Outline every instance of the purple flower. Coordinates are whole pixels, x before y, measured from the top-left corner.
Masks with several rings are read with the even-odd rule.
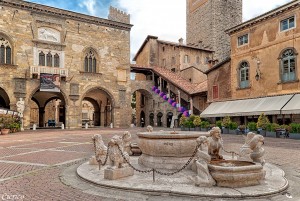
[[[176,107],[177,103],[175,102],[173,102],[172,105],[174,107]]]
[[[156,86],[153,86],[152,89],[152,91],[155,91],[157,89]]]

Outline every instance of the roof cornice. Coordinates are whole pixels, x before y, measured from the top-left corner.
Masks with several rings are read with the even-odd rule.
[[[244,29],[260,22],[264,21],[268,19],[276,16],[287,11],[300,6],[300,0],[294,0],[277,8],[265,13],[247,21],[243,23],[224,31],[230,35],[234,33]]]
[[[56,17],[70,19],[82,22],[90,23],[102,26],[109,27],[110,27],[123,30],[130,31],[133,25],[115,21],[110,20],[78,13],[71,11],[61,9],[43,5],[24,1],[22,0],[0,0],[0,5],[2,6],[6,6],[13,7],[19,9],[42,14],[51,15]]]

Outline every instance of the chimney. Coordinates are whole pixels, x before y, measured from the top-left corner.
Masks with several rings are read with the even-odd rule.
[[[181,38],[178,40],[180,45],[183,45],[183,38]]]

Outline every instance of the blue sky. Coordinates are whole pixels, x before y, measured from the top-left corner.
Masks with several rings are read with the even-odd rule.
[[[185,24],[186,18],[186,13],[185,9],[186,5],[186,0],[25,0],[27,1],[37,3],[90,15],[96,16],[107,19],[109,7],[111,5],[120,9],[130,14],[131,16],[131,24],[134,25],[131,31],[131,58],[137,52],[147,35],[152,35],[157,36],[162,40],[172,41],[177,42],[180,37],[185,38],[185,32],[186,28]],[[245,21],[291,1],[292,0],[243,0],[243,20]]]

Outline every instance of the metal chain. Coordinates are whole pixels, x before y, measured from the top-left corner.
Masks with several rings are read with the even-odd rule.
[[[186,168],[190,163],[195,156],[197,152],[199,147],[201,146],[199,145],[197,145],[192,155],[186,163],[179,169],[173,172],[162,172],[155,169],[153,170],[157,173],[161,175],[170,176],[180,172]]]
[[[120,152],[123,158],[128,165],[136,171],[142,173],[149,173],[153,171],[153,169],[145,170],[140,170],[134,167],[127,159],[121,149],[119,145],[117,145],[118,149]]]
[[[225,150],[223,146],[221,148],[225,153],[232,154],[232,158],[234,158],[234,155],[241,157],[241,155],[233,151],[229,151]],[[222,141],[223,141],[223,140],[222,139]]]
[[[142,173],[146,173],[155,172],[161,175],[163,175],[170,176],[180,172],[186,168],[190,163],[195,156],[199,147],[201,146],[199,145],[197,145],[192,155],[186,163],[186,164],[183,165],[180,169],[173,172],[168,173],[159,171],[155,169],[144,170],[140,170],[136,168],[129,162],[120,148],[119,145],[117,145],[120,152],[123,158],[130,167],[134,169],[134,170]]]

